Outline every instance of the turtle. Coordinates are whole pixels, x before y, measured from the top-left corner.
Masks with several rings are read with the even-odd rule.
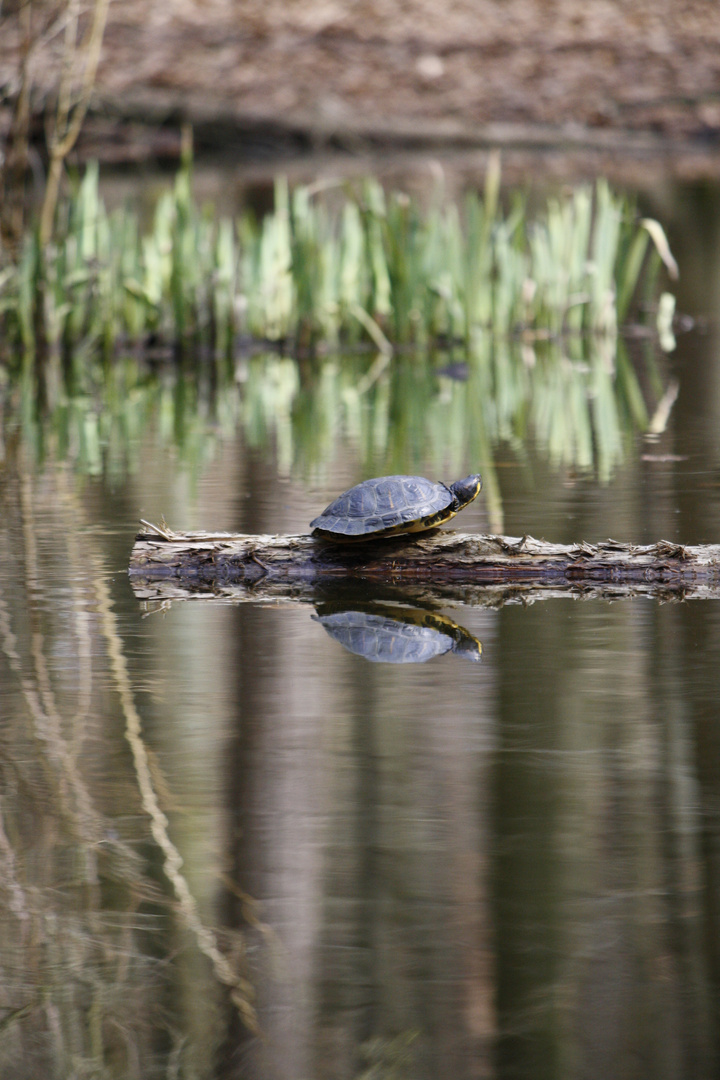
[[[337,497],[310,525],[314,536],[341,543],[370,540],[405,533],[414,533],[426,531],[446,522],[476,498],[482,487],[482,477],[478,474],[472,474],[449,485],[432,481],[420,476],[394,475],[365,480]]]
[[[443,615],[421,609],[376,603],[346,605],[327,603],[318,606],[312,618],[320,623],[329,635],[347,650],[372,662],[398,664],[423,663],[450,651],[476,662],[482,659],[482,643],[465,629]]]

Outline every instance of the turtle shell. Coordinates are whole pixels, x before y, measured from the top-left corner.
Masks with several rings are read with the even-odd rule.
[[[334,539],[361,539],[429,529],[453,516],[457,501],[447,485],[418,476],[394,475],[364,481],[340,495],[309,525],[319,534]]]
[[[422,663],[452,650],[454,643],[452,637],[433,628],[406,624],[396,619],[361,611],[348,611],[320,616],[314,616],[331,636],[348,650],[372,662],[400,664]]]
[[[320,623],[329,635],[347,650],[372,662],[399,664],[422,663],[451,651],[474,661],[479,661],[482,656],[482,644],[465,629],[443,615],[421,609],[374,603],[357,606],[330,603],[318,605],[317,614],[311,617]]]

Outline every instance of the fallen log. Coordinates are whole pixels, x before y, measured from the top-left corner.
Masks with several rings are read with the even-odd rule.
[[[635,545],[609,540],[595,544],[555,544],[528,536],[512,537],[460,533],[449,530],[343,545],[319,540],[307,535],[279,536],[200,532],[181,533],[143,522],[146,530],[138,534],[131,555],[129,573],[137,597],[163,599],[205,595],[275,599],[292,597],[310,600],[321,592],[351,584],[412,591],[420,602],[422,592],[468,602],[468,591],[498,603],[525,597],[572,592],[616,597],[641,593],[676,598],[720,598],[720,545],[681,545],[662,540],[652,545]]]

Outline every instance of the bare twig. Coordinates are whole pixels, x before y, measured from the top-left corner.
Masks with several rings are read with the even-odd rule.
[[[94,0],[92,20],[85,42],[78,44],[79,0],[68,0],[68,16],[65,26],[65,39],[62,70],[59,86],[56,114],[48,134],[48,146],[50,163],[40,222],[40,238],[44,245],[51,237],[64,161],[76,142],[86,115],[99,62],[108,9],[109,0]],[[73,89],[81,66],[82,70],[79,88],[75,93]]]

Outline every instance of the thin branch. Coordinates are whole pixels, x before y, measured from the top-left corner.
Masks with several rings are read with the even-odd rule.
[[[95,0],[91,26],[85,42],[78,48],[77,41],[78,0],[68,0],[69,14],[66,26],[63,68],[58,95],[58,102],[53,132],[48,137],[50,164],[40,223],[40,237],[42,245],[48,243],[51,238],[64,160],[72,149],[78,137],[87,112],[99,62],[110,0]],[[81,63],[80,55],[83,51],[85,55],[83,74],[76,102],[72,102],[72,87],[73,79]]]

